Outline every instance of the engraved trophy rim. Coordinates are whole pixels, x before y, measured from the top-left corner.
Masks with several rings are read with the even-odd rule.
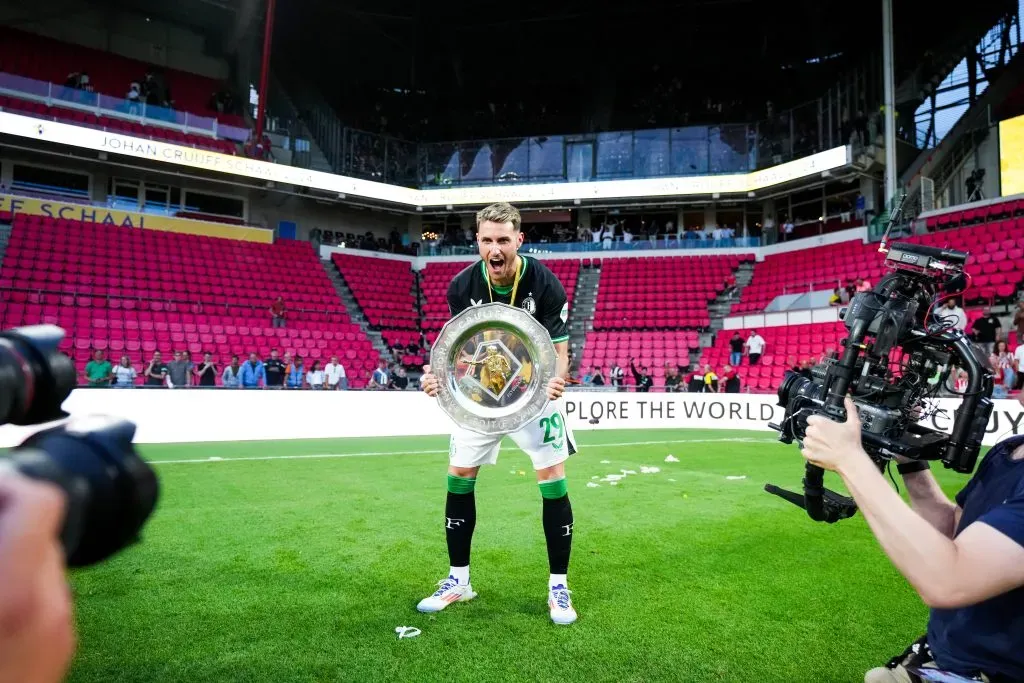
[[[557,371],[557,355],[547,329],[525,310],[507,304],[495,302],[470,307],[449,320],[442,328],[431,350],[430,356],[432,372],[438,377],[439,389],[437,400],[443,411],[460,427],[482,435],[503,435],[517,431],[541,415],[549,402],[545,387]],[[532,365],[532,373],[524,397],[507,406],[487,408],[477,403],[463,393],[455,370],[456,358],[468,340],[479,333],[488,330],[497,330],[512,334],[525,346]],[[515,363],[519,363],[500,339],[492,344],[502,347]],[[518,369],[510,379],[518,376]]]

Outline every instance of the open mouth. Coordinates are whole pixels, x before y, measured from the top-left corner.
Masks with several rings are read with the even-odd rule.
[[[505,258],[498,256],[500,257],[490,257],[487,262],[491,273],[497,275],[502,273],[505,265]]]

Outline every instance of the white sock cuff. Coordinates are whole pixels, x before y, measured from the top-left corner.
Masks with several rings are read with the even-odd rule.
[[[457,580],[460,585],[465,585],[469,583],[469,567],[468,565],[464,567],[450,567],[450,576],[453,576]]]
[[[560,575],[551,574],[549,580],[549,588],[552,588],[557,585],[568,587],[567,579],[567,575],[564,574]]]

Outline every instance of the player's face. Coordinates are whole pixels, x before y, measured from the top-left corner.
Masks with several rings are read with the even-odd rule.
[[[516,254],[523,241],[523,235],[521,231],[516,231],[511,222],[501,223],[486,221],[478,225],[477,236],[480,255],[487,265],[488,273],[492,281],[498,282],[511,281],[515,278]]]

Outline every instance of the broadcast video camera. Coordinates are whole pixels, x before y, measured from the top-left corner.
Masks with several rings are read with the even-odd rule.
[[[993,389],[992,371],[986,358],[961,331],[953,329],[954,320],[937,317],[933,312],[940,302],[963,292],[968,285],[964,267],[969,255],[965,252],[907,243],[886,243],[892,220],[879,248],[892,272],[884,277],[872,291],[856,294],[840,315],[849,332],[841,351],[833,353],[812,370],[812,379],[788,372],[778,390],[779,404],[786,409],[782,425],[770,424],[783,443],[803,442],[809,415],[821,415],[839,422],[846,421],[844,398],[851,393],[862,423],[862,445],[881,470],[898,455],[915,460],[941,460],[946,467],[965,474],[973,471],[993,407],[991,396]],[[857,508],[853,499],[825,489],[822,468],[807,464],[802,495],[767,484],[765,490],[805,509],[812,520],[832,523],[855,515]],[[967,383],[950,435],[920,425],[921,412],[944,386],[954,366],[967,372]]]
[[[66,510],[60,538],[70,567],[81,567],[101,562],[137,540],[138,533],[155,507],[158,494],[158,483],[155,473],[135,452],[132,442],[136,426],[127,421],[101,417],[87,417],[34,434],[0,460],[0,466],[10,466],[25,476],[57,485],[66,495]],[[37,425],[67,417],[60,407],[76,384],[76,373],[71,359],[57,350],[64,332],[51,324],[0,332],[0,424]]]

